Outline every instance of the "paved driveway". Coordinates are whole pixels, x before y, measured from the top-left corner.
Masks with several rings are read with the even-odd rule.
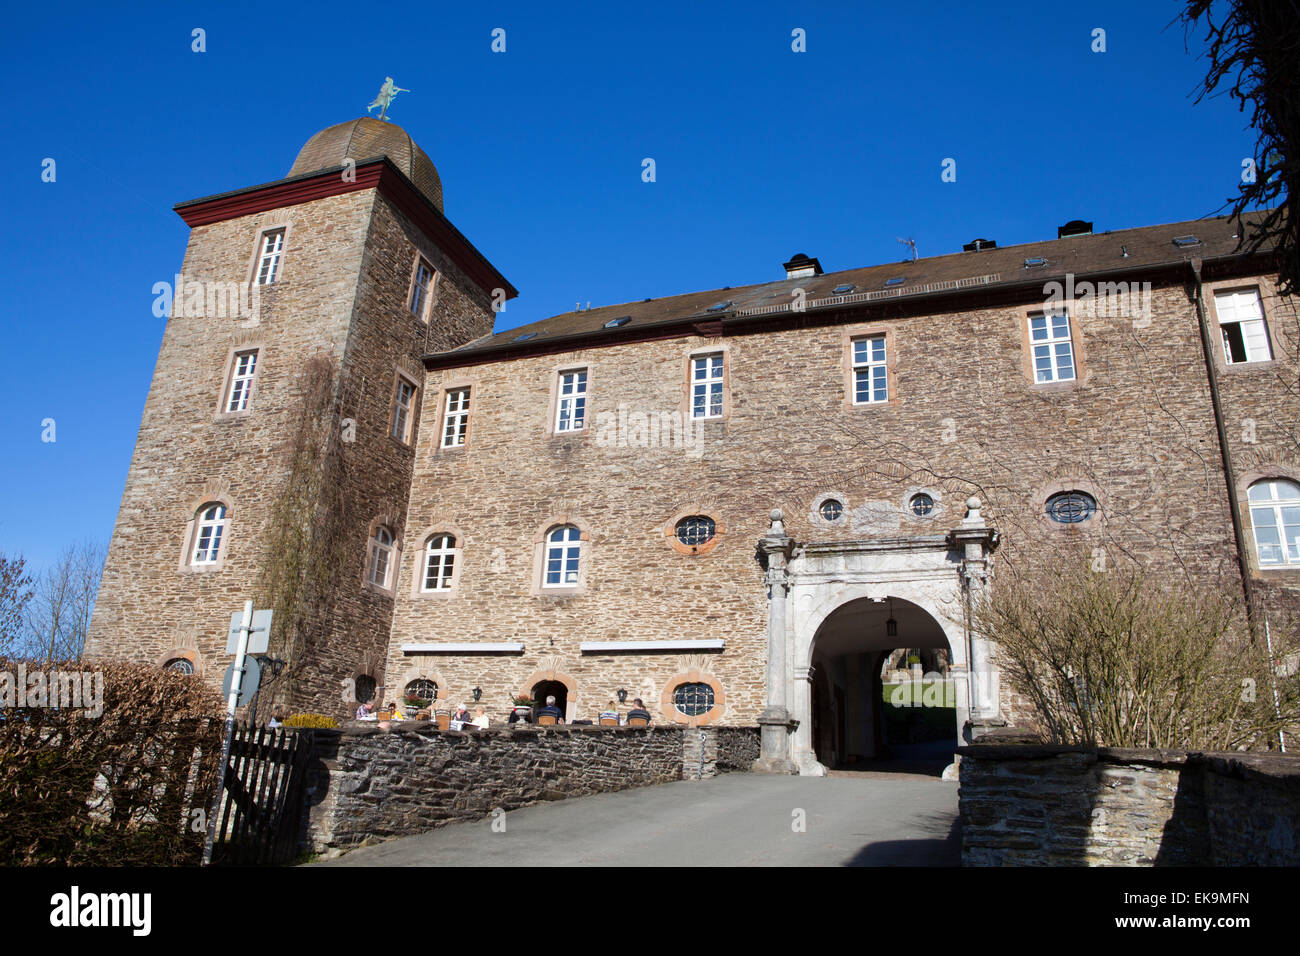
[[[890,865],[958,865],[960,848],[956,783],[916,774],[839,774],[825,778],[789,777],[736,773],[704,781],[685,781],[561,801],[512,811],[505,815],[506,832],[492,832],[491,819],[442,827],[431,832],[354,850],[323,865],[402,866],[634,865],[639,866],[686,865],[765,866],[796,865],[859,866]],[[803,833],[792,827],[800,818],[807,822]]]

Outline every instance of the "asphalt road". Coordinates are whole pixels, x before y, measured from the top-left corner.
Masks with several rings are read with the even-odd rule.
[[[445,826],[427,833],[354,850],[321,865],[368,866],[767,866],[958,865],[960,852],[956,784],[920,774],[837,774],[823,779],[730,773],[705,781],[685,781],[561,801],[511,811],[504,815],[505,832],[494,832],[491,819]]]

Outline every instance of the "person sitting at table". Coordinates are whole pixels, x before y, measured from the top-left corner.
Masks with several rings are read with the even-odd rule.
[[[396,720],[401,720],[405,719],[395,702],[390,702],[385,709],[391,714],[391,719]]]
[[[634,718],[643,718],[649,724],[652,715],[645,708],[642,699],[634,698],[634,708],[628,712],[627,717],[629,722]]]
[[[554,716],[557,723],[563,723],[563,713],[556,705],[556,698],[553,696],[547,696],[545,706],[537,711],[537,715],[539,718],[543,716]]]
[[[375,706],[373,700],[362,702],[355,712],[355,719],[360,720],[364,720],[375,719]]]
[[[615,702],[611,699],[607,704],[607,708],[599,713],[598,719],[602,721],[608,719],[618,720],[618,715]]]
[[[460,722],[462,725],[473,721],[473,717],[464,704],[459,704],[456,712],[452,715],[451,720],[453,723]]]
[[[479,706],[476,711],[475,716],[472,722],[474,726],[480,729],[487,729],[489,725],[489,719],[485,707]]]

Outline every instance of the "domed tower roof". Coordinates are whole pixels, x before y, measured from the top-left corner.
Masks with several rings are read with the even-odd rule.
[[[427,155],[402,128],[392,123],[369,117],[362,117],[321,130],[310,138],[300,151],[289,173],[290,177],[339,166],[348,158],[358,161],[382,155],[387,156],[442,213],[443,209],[443,195],[439,174]]]

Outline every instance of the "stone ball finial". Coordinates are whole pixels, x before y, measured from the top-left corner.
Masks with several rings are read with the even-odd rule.
[[[977,511],[981,508],[982,502],[977,496],[972,496],[966,500],[966,507],[972,511]]]
[[[769,517],[773,523],[780,522],[783,520],[783,512],[778,507],[771,510]]]

